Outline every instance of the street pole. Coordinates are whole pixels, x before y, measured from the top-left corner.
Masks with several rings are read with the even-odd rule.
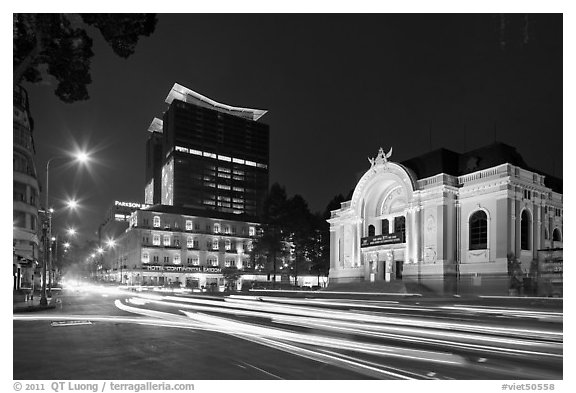
[[[48,304],[46,294],[46,271],[49,245],[47,236],[47,232],[46,223],[44,223],[43,228],[44,242],[45,250],[42,267],[42,281],[41,292],[40,305],[45,306]]]
[[[52,226],[51,221],[51,214],[49,206],[49,168],[50,162],[55,158],[51,158],[47,161],[46,168],[46,183],[45,206],[45,210],[48,217],[48,236],[47,238],[49,246],[47,252],[48,252],[47,256],[48,258],[46,262],[48,263],[48,282],[49,280],[48,289],[48,293],[51,297],[51,286],[52,282],[51,278],[52,262],[52,249],[51,244],[52,240],[51,229]],[[46,267],[43,269],[46,270]]]

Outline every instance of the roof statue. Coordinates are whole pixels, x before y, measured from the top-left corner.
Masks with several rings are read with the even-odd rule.
[[[392,153],[392,146],[390,149],[388,153],[384,153],[384,151],[382,147],[380,147],[378,154],[375,158],[368,158],[368,159],[371,164],[371,168],[372,168],[376,165],[382,165],[387,163]]]

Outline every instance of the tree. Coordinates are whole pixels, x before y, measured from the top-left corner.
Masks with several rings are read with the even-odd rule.
[[[36,83],[46,78],[46,73],[54,77],[58,83],[55,93],[61,100],[67,103],[89,99],[87,85],[91,84],[90,67],[90,60],[93,55],[91,38],[85,28],[90,26],[99,30],[105,40],[119,57],[126,58],[133,54],[140,36],[148,36],[154,32],[157,21],[155,14],[13,14],[13,84],[18,85],[24,81]]]
[[[290,245],[292,253],[290,260],[290,269],[294,275],[295,283],[297,282],[299,271],[304,270],[309,270],[310,257],[314,243],[314,238],[313,217],[309,210],[308,205],[301,195],[295,195],[289,199],[287,204],[288,214],[286,221],[284,223],[285,232],[287,236],[286,240]]]
[[[286,255],[286,235],[284,225],[288,215],[287,207],[288,203],[285,189],[276,182],[271,187],[264,201],[260,220],[261,224],[258,235],[253,244],[251,255],[252,260],[257,261],[261,256],[265,256],[268,262],[272,264],[273,285],[275,285],[278,258]]]
[[[315,235],[311,258],[313,262],[311,270],[316,271],[319,279],[320,275],[328,275],[330,267],[330,239],[329,224],[327,221],[331,216],[331,211],[339,209],[341,207],[341,203],[351,198],[353,189],[346,198],[341,194],[336,195],[328,204],[326,208],[322,214],[316,214],[314,217],[314,233]]]

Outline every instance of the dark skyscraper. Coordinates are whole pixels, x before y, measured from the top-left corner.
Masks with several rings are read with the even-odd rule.
[[[150,133],[149,137],[146,143],[146,167],[145,182],[146,186],[145,193],[145,203],[152,204],[161,204],[161,172],[163,159],[162,148],[162,120],[155,117],[148,129]]]
[[[254,218],[259,213],[264,196],[268,188],[269,176],[269,126],[257,121],[267,112],[262,110],[234,107],[216,102],[178,84],[174,84],[166,100],[169,106],[163,117],[163,124],[155,119],[149,129],[152,133],[147,145],[147,168],[146,203],[156,203],[158,199],[158,168],[156,133],[162,132],[161,188],[160,204],[169,205],[238,214],[245,214]]]

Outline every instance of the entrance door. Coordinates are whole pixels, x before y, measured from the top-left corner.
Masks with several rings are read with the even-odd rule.
[[[403,261],[401,260],[397,260],[396,263],[396,276],[395,274],[396,279],[402,279]]]

